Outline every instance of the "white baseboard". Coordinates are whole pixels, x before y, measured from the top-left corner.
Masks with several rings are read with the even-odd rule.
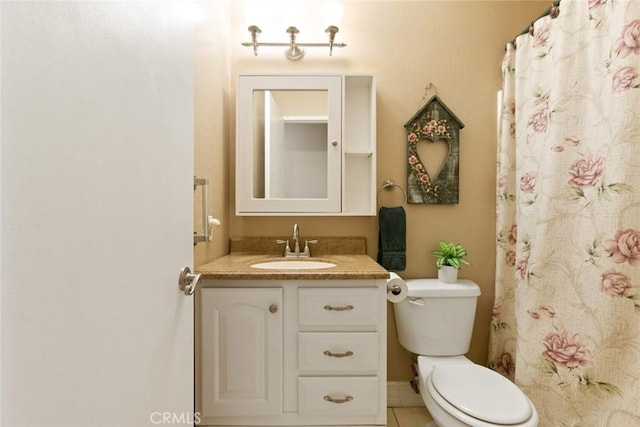
[[[424,402],[420,394],[416,393],[412,388],[408,380],[406,381],[391,381],[387,382],[387,407],[405,407],[424,406]]]

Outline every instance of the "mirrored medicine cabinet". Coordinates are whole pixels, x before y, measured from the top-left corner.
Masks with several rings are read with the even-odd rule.
[[[375,215],[376,142],[375,123],[375,83],[372,75],[239,75],[237,88],[236,141],[236,214],[257,216],[296,215]]]

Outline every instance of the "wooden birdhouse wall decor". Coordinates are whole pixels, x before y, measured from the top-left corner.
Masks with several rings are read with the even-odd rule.
[[[459,131],[465,126],[455,115],[437,96],[433,96],[405,125],[407,131],[408,153],[408,172],[407,195],[408,203],[419,204],[456,204],[459,200]],[[446,144],[448,151],[443,162],[440,166],[440,170],[428,170],[418,152],[420,144],[436,144]]]

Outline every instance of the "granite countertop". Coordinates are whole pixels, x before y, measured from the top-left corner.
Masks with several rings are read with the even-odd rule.
[[[301,259],[311,261],[323,261],[335,263],[335,267],[319,269],[287,269],[267,270],[250,267],[254,263],[276,260],[296,260],[296,258],[284,258],[281,253],[282,248],[274,244],[275,240],[282,238],[264,237],[260,238],[233,238],[230,242],[230,254],[200,266],[196,268],[196,272],[202,274],[202,279],[233,280],[343,280],[366,279],[388,279],[390,273],[366,254],[366,241],[362,238],[329,238],[325,237],[311,238],[319,240],[316,252],[312,246],[312,257]],[[329,249],[333,253],[326,253]]]

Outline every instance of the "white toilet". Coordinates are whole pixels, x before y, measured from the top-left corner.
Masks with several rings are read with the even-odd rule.
[[[497,427],[501,426],[518,427],[536,427],[538,423],[538,414],[533,404],[519,388],[503,376],[485,367],[475,364],[463,355],[468,352],[474,323],[477,298],[480,294],[480,289],[474,282],[462,279],[453,284],[440,282],[436,279],[406,279],[408,290],[407,298],[396,304],[394,308],[399,342],[407,350],[418,355],[418,366],[420,393],[437,427]]]

